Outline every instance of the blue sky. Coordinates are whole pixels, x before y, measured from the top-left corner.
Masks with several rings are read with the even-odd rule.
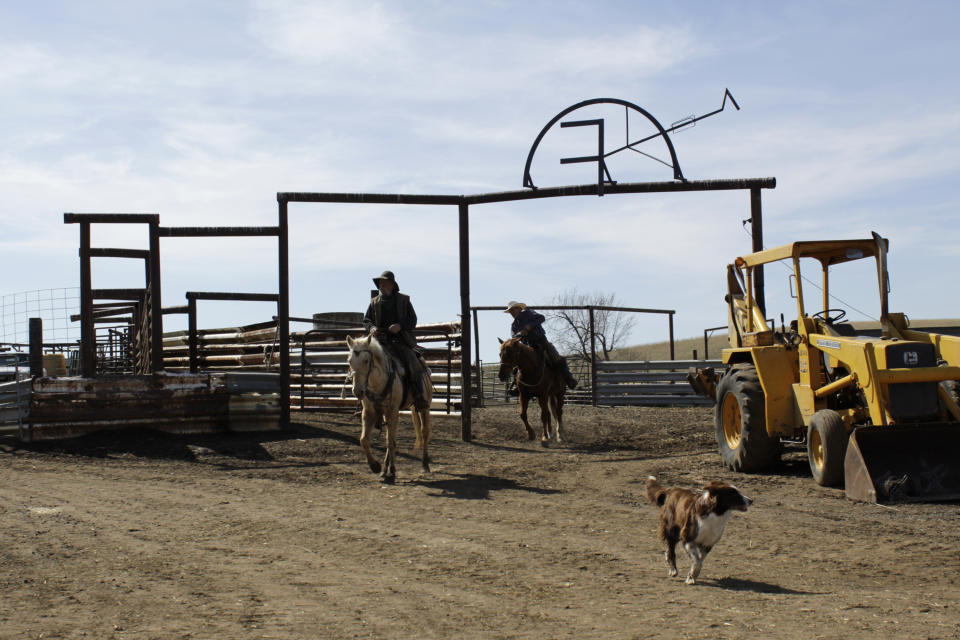
[[[865,237],[874,229],[891,241],[892,307],[915,318],[960,316],[955,273],[960,250],[957,183],[960,166],[959,4],[948,2],[373,2],[38,2],[0,3],[0,294],[78,285],[78,228],[62,224],[62,212],[160,212],[162,225],[273,225],[278,191],[385,192],[467,194],[520,189],[526,155],[539,130],[561,109],[585,99],[610,96],[638,104],[665,124],[717,109],[728,87],[743,110],[727,110],[672,136],[687,179],[777,177],[777,189],[763,192],[765,243],[771,247],[799,239]],[[473,207],[471,220],[472,300],[477,305],[501,304],[512,298],[545,305],[563,290],[614,292],[624,306],[675,309],[679,338],[725,322],[724,264],[750,249],[748,193],[725,193],[588,197]],[[364,309],[371,276],[392,268],[424,321],[448,321],[459,313],[456,208],[302,205],[291,205],[292,314]],[[166,239],[162,242],[164,306],[183,304],[185,290],[275,292],[276,245],[261,239],[219,241]],[[537,184],[582,184],[596,179],[591,165],[559,165],[559,157],[588,154],[592,134],[559,129],[546,140],[533,165]],[[269,305],[212,303],[201,310],[201,327],[261,321],[273,312]],[[669,181],[670,169],[633,153],[610,161],[615,180]],[[118,261],[95,262],[94,285],[102,288],[139,286],[140,271]],[[94,246],[146,246],[141,229],[95,228]],[[496,335],[506,335],[506,315],[481,317],[482,355],[490,359]],[[658,318],[639,322],[635,343],[665,339],[665,322]],[[858,297],[874,290],[872,284],[842,300],[874,316],[874,304]],[[770,300],[787,290],[786,271],[767,280]],[[608,117],[613,140],[623,111],[597,111],[584,117]]]

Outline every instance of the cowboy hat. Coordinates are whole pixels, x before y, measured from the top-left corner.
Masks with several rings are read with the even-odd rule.
[[[522,310],[526,308],[526,306],[524,303],[516,301],[509,301],[507,308],[503,311],[508,314],[512,310],[516,308]]]
[[[374,283],[379,289],[379,282],[382,280],[386,280],[393,283],[396,290],[399,291],[399,286],[396,281],[395,276],[393,272],[389,270],[384,270],[380,276],[372,278]]]

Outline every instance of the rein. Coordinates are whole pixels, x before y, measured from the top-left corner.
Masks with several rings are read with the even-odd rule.
[[[528,388],[537,388],[542,382],[545,374],[546,366],[546,358],[541,355],[540,360],[539,374],[540,372],[539,380],[535,383],[527,383],[522,380],[523,370],[519,363],[519,357],[518,357],[516,366],[521,370],[517,378],[517,383]]]
[[[354,350],[360,352],[365,352],[371,354],[371,362],[366,374],[363,386],[362,396],[373,402],[378,411],[382,411],[382,403],[392,392],[393,382],[396,376],[396,371],[393,367],[389,366],[389,358],[384,366],[388,374],[388,378],[382,392],[378,394],[370,391],[369,386],[370,377],[374,368],[375,360],[372,350],[368,349]]]

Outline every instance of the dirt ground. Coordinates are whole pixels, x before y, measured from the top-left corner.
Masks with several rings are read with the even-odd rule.
[[[27,445],[0,442],[0,638],[527,638],[960,638],[960,507],[956,504],[872,505],[848,501],[841,491],[817,487],[809,477],[803,452],[788,453],[778,475],[737,475],[720,468],[709,409],[603,409],[568,407],[567,442],[546,449],[523,438],[515,406],[475,410],[472,443],[459,440],[459,418],[435,418],[431,448],[434,469],[426,475],[412,454],[410,418],[402,418],[397,484],[382,486],[366,466],[357,443],[358,419],[347,415],[309,415],[284,433],[185,437],[135,431],[94,435],[67,442]],[[646,475],[657,474],[665,483],[697,487],[716,477],[733,482],[755,501],[749,512],[735,514],[695,586],[668,577],[656,533],[656,511],[643,496]]]

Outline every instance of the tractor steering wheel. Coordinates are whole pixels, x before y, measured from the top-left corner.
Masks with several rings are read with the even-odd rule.
[[[829,324],[832,324],[841,320],[846,316],[846,311],[842,309],[825,309],[825,310],[812,314],[811,318],[820,319]],[[830,314],[837,314],[834,316]]]

